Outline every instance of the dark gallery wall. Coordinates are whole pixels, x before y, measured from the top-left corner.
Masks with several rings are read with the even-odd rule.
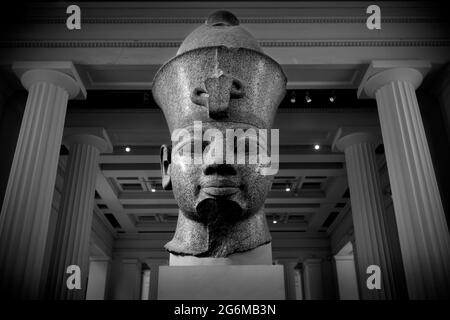
[[[1,148],[0,165],[0,207],[2,206],[3,200],[7,185],[10,171],[15,151],[17,140],[19,135],[20,127],[26,103],[27,95],[27,91],[17,91],[6,99],[1,109],[0,122],[0,144]]]
[[[450,65],[447,65],[424,81],[424,83],[417,91],[417,97],[425,131],[440,193],[447,221],[447,226],[450,226],[450,144],[450,124],[448,116],[450,113],[450,105],[449,96],[450,78],[448,74],[450,70]]]

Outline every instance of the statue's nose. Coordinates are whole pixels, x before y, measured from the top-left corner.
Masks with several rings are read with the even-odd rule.
[[[221,164],[211,163],[213,164],[208,164],[203,167],[203,171],[204,175],[215,175],[215,174],[223,176],[232,176],[237,174],[237,172],[235,168],[231,165],[227,164]]]

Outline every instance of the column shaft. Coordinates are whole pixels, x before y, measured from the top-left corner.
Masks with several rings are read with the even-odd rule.
[[[141,300],[150,300],[150,294],[151,270],[149,269],[142,271],[142,278]]]
[[[150,282],[149,299],[152,300],[157,300],[158,296],[158,288],[159,272],[159,268],[162,264],[156,264],[156,263],[150,265]]]
[[[411,299],[450,298],[450,239],[428,146],[413,83],[403,81],[392,81],[378,89],[375,94],[377,101],[383,137],[397,223],[409,295]]]
[[[49,277],[51,296],[56,299],[84,299],[86,293],[87,281],[89,266],[89,241],[91,231],[96,180],[99,151],[97,147],[87,144],[75,143],[70,148],[61,208],[56,225],[56,231],[53,249]],[[66,283],[67,277],[66,270],[69,265],[78,265],[81,270],[81,290],[68,290]]]
[[[307,259],[303,264],[304,287],[305,291],[305,300],[320,300],[324,299],[323,287],[322,270],[322,263],[321,259]]]
[[[295,289],[295,295],[296,299],[294,300],[304,300],[303,288],[302,271],[302,270],[296,268],[295,270],[294,268]]]
[[[378,171],[374,151],[375,147],[374,143],[361,141],[347,146],[345,151],[348,179],[351,197],[352,213],[355,235],[356,249],[361,287],[361,295],[363,299],[392,299],[397,297],[394,270],[392,266],[391,257],[390,246],[386,229],[385,212]],[[381,289],[376,289],[368,290],[365,279],[369,276],[366,272],[368,266],[377,264],[381,269]]]
[[[282,265],[283,263],[284,269],[285,290],[286,292],[286,300],[296,300],[295,276],[295,266],[297,265],[297,261],[292,261],[286,260],[281,262]]]
[[[52,83],[42,82],[36,82],[29,87],[29,92],[21,127],[0,217],[0,288],[8,297],[23,298],[37,298],[38,294],[50,213],[56,174],[65,116],[69,95],[66,90]]]

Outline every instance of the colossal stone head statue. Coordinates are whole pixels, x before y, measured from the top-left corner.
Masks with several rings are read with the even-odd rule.
[[[209,16],[205,23],[193,31],[184,41],[175,56],[161,67],[154,79],[152,92],[156,102],[163,111],[172,135],[172,146],[162,145],[161,150],[161,165],[163,189],[172,190],[180,210],[174,238],[164,247],[174,255],[202,257],[226,257],[232,254],[252,250],[271,241],[264,212],[264,202],[271,187],[273,175],[262,174],[262,170],[267,164],[249,161],[249,135],[245,147],[245,163],[237,161],[238,157],[228,158],[229,154],[239,152],[238,134],[252,129],[257,133],[262,129],[271,129],[278,106],[285,94],[286,78],[279,64],[264,54],[256,40],[242,27],[234,15],[225,11],[218,11]],[[213,142],[226,144],[223,161],[219,160],[217,149],[212,147]],[[213,137],[205,140],[206,132],[214,132]],[[263,145],[264,139],[257,138],[256,144]],[[236,134],[229,139],[230,132]]]

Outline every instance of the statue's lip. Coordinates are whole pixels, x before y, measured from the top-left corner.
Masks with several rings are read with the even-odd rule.
[[[203,181],[200,186],[203,193],[212,196],[229,196],[234,194],[240,191],[240,185],[235,182],[229,179],[223,178],[218,178],[214,179],[208,179],[207,181]]]
[[[200,184],[201,189],[208,188],[239,188],[239,184],[229,179],[221,178],[217,178],[219,179],[208,179],[208,181],[205,181]]]
[[[237,187],[227,187],[221,186],[223,187],[208,187],[202,188],[203,192],[209,195],[214,196],[229,196],[239,192],[240,189]]]

